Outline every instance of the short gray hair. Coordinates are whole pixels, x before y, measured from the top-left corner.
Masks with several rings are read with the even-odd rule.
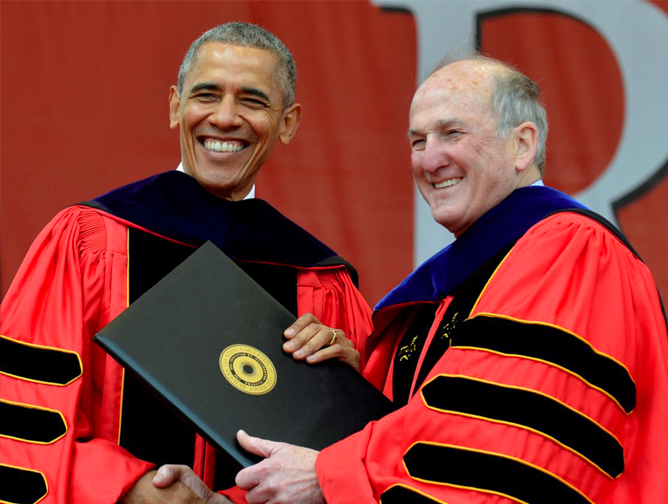
[[[498,60],[476,53],[465,55],[448,55],[437,64],[431,75],[452,63],[469,60],[500,67],[501,71],[494,74],[493,78],[494,88],[492,98],[493,109],[497,115],[497,136],[503,138],[507,137],[511,129],[527,121],[534,123],[538,130],[539,136],[536,154],[534,160],[542,175],[545,169],[546,151],[546,141],[548,133],[548,124],[546,111],[543,105],[539,87],[536,82],[509,65]]]
[[[277,56],[280,64],[275,76],[283,96],[283,109],[287,108],[294,103],[297,72],[295,62],[291,53],[279,38],[267,30],[255,24],[240,22],[229,22],[215,27],[205,32],[191,44],[181,64],[178,75],[178,92],[182,92],[184,82],[197,56],[199,48],[204,44],[214,42],[238,46],[255,48],[265,50]]]

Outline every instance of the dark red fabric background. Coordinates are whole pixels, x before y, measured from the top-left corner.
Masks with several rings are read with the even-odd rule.
[[[257,193],[348,258],[360,270],[362,292],[372,304],[411,271],[413,259],[413,193],[406,134],[409,103],[416,85],[417,43],[415,19],[407,12],[385,12],[365,1],[334,2],[256,1],[4,1],[0,1],[0,168],[1,291],[3,295],[31,241],[54,214],[68,204],[91,198],[114,187],[175,167],[179,161],[178,133],[168,128],[168,89],[175,81],[179,63],[191,40],[215,24],[236,20],[255,22],[275,32],[293,52],[299,68],[297,97],[306,113],[295,140],[287,147],[277,147],[258,180]],[[588,26],[565,16],[520,12],[482,22],[482,49],[514,64],[540,82],[545,94],[551,126],[546,182],[572,194],[582,189],[602,172],[616,150],[623,122],[623,84],[615,58],[604,40]],[[620,225],[651,267],[664,294],[668,296],[668,263],[662,255],[668,241],[668,183],[664,180],[619,212]],[[620,120],[583,121],[603,114]],[[668,14],[667,2],[657,2]]]

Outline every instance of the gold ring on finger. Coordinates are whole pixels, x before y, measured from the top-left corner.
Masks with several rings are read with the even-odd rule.
[[[332,337],[327,346],[331,346],[336,343],[337,338],[337,334],[335,330],[331,330],[332,332]]]

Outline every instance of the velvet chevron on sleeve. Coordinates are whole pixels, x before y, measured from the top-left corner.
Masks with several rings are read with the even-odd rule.
[[[36,502],[37,496],[44,503],[115,502],[151,465],[132,456],[118,444],[119,415],[121,404],[122,368],[91,343],[93,335],[127,306],[125,291],[127,267],[125,227],[103,217],[96,210],[72,206],[62,212],[37,236],[2,304],[0,313],[2,344],[0,397],[3,404],[13,404],[16,410],[3,412],[1,439],[3,472],[10,468],[22,475],[39,474],[44,480],[44,493],[40,496],[30,494],[31,485],[22,483],[22,478],[2,477],[1,500],[9,502]],[[37,418],[29,422],[31,432],[14,435],[4,429],[18,421],[26,427],[25,413],[50,410],[62,418],[63,435],[46,440],[47,421]]]

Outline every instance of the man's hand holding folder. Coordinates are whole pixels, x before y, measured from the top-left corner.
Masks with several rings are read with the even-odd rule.
[[[234,479],[239,488],[247,491],[245,498],[248,504],[271,502],[299,502],[305,504],[321,504],[325,502],[319,486],[315,470],[315,462],[318,451],[285,443],[267,440],[251,436],[241,429],[237,434],[237,440],[243,449],[263,458],[261,462],[240,471]],[[331,359],[337,359],[359,371],[360,354],[342,331],[324,326],[313,314],[306,314],[285,330],[284,334],[288,341],[283,345],[283,349],[297,360],[304,360],[313,364]],[[233,502],[208,488],[187,465],[163,465],[151,482],[157,488],[168,488],[173,484],[185,484],[207,504],[229,504]],[[311,477],[303,478],[304,473]],[[300,479],[293,476],[300,475]]]
[[[264,457],[263,461],[239,472],[236,478],[236,482],[240,489],[247,490],[245,498],[248,504],[271,502],[279,503],[324,504],[324,498],[320,489],[315,471],[315,462],[318,452],[310,449],[250,436],[243,431],[238,431],[237,438],[242,447],[252,453]],[[212,492],[187,465],[166,465],[161,467],[152,483],[158,488],[167,488],[174,484],[185,484],[207,504],[233,504],[225,496]],[[310,478],[301,478],[305,473]],[[298,474],[300,478],[294,478]]]
[[[284,351],[293,355],[296,360],[305,360],[309,363],[316,363],[331,359],[337,359],[359,371],[360,354],[342,330],[330,328],[323,325],[313,314],[306,314],[301,317],[283,333],[288,340],[283,346]]]

